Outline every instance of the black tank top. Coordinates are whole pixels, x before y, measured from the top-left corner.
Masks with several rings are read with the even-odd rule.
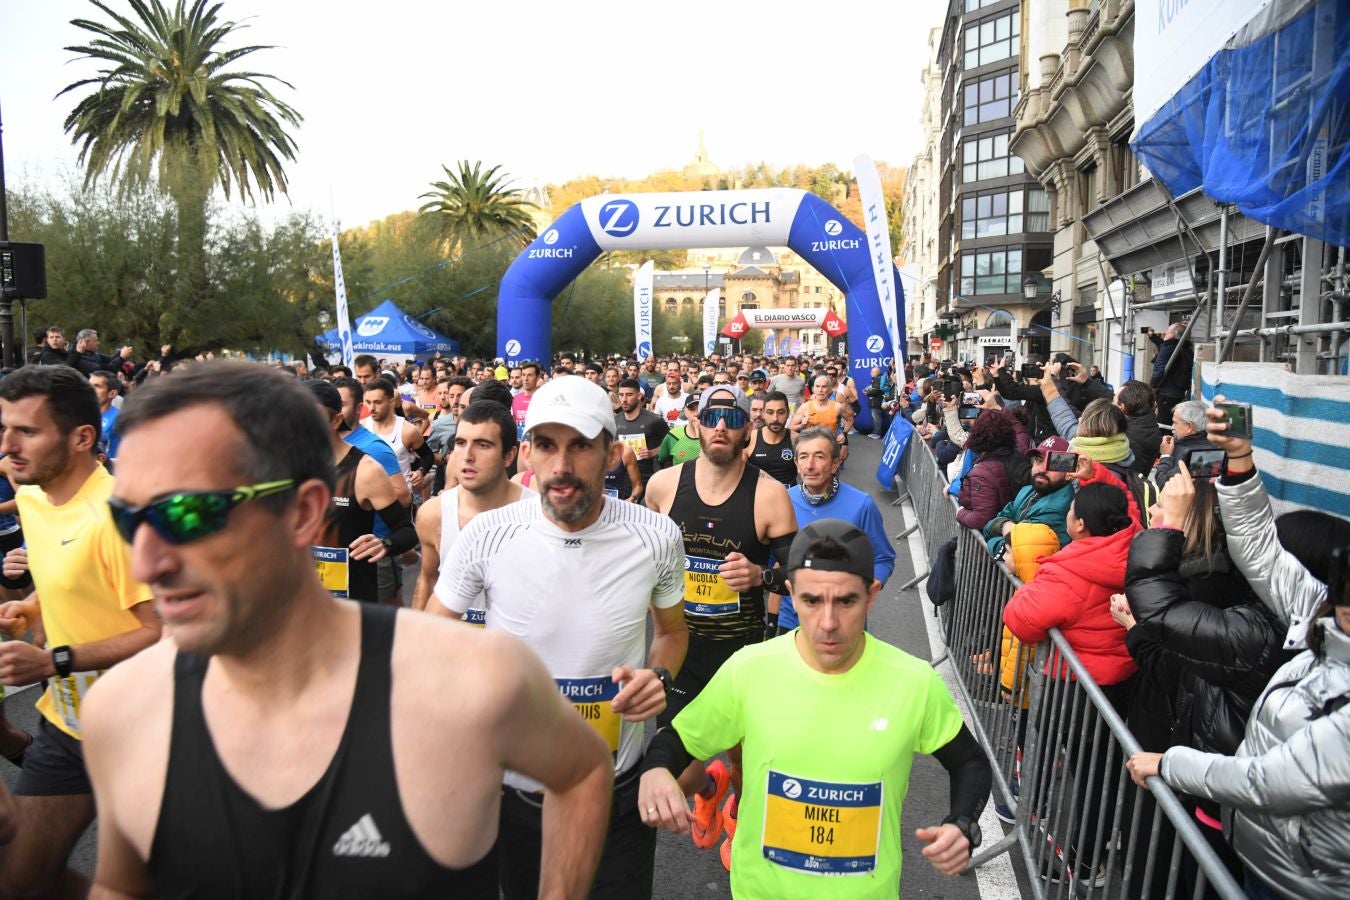
[[[625,463],[622,459],[619,464],[606,472],[604,487],[606,495],[626,501],[632,494],[632,484]]]
[[[764,438],[764,428],[757,432],[755,443],[749,457],[749,462],[789,488],[796,485],[798,476],[794,451],[790,436],[785,432],[782,442],[776,445],[767,443]]]
[[[333,596],[374,603],[378,601],[378,579],[375,563],[349,559],[347,547],[359,537],[372,532],[375,513],[360,506],[356,490],[356,477],[359,463],[367,454],[352,446],[337,466],[335,487],[313,555],[320,578]]]
[[[764,600],[762,587],[739,593],[729,589],[718,573],[718,567],[730,552],[739,552],[757,565],[766,566],[770,555],[769,546],[760,543],[755,524],[754,503],[760,471],[752,465],[746,465],[740,482],[727,500],[716,506],[705,503],[698,494],[695,484],[697,461],[681,466],[677,491],[669,513],[682,532],[686,557],[685,592],[685,616],[691,636],[712,640],[733,640],[743,643],[757,642],[763,635]]]
[[[393,768],[390,728],[391,655],[396,609],[361,605],[361,654],[355,690],[346,728],[331,763],[320,781],[293,805],[279,810],[265,810],[229,776],[217,755],[202,712],[201,692],[209,658],[181,652],[176,656],[172,734],[164,795],[148,863],[156,897],[243,900],[301,900],[305,898],[409,898],[420,897],[497,898],[496,860],[492,852],[466,869],[447,869],[429,857],[405,819]]]

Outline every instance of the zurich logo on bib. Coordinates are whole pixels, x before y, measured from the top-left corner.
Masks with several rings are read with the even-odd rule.
[[[825,233],[830,236],[838,236],[842,231],[842,224],[837,220],[831,219],[826,222],[824,226]]]
[[[513,339],[506,341],[505,350],[508,357],[517,357],[521,352],[521,344],[518,340]]]
[[[865,345],[868,352],[873,353],[878,353],[882,351],[884,344],[883,338],[879,335],[869,335]]]
[[[607,234],[617,237],[624,237],[633,233],[636,229],[639,222],[639,214],[636,204],[627,200],[616,200],[604,204],[601,208],[599,216],[601,229]]]
[[[550,228],[543,236],[543,240],[545,244],[550,246],[556,243],[559,238],[559,234],[557,228]]]

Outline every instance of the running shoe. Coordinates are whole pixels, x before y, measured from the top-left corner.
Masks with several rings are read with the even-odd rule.
[[[738,795],[732,794],[728,799],[722,810],[723,821],[727,836],[720,848],[719,855],[725,870],[730,872],[732,844],[737,825],[738,801]]]
[[[724,868],[727,872],[731,872],[732,858],[732,844],[733,838],[729,835],[721,845],[719,853],[721,862]]]
[[[723,816],[720,807],[730,785],[730,775],[725,763],[720,758],[707,765],[706,774],[714,781],[715,789],[713,797],[705,798],[700,794],[695,794],[693,820],[691,824],[691,836],[695,845],[701,849],[712,849],[722,831],[723,825]]]
[[[1007,805],[997,801],[994,805],[994,811],[997,818],[1004,823],[1012,825],[1016,824],[1015,812]],[[1010,784],[1011,794],[1015,800],[1019,798],[1019,780],[1014,778]]]

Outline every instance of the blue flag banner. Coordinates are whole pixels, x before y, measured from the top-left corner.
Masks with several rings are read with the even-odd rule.
[[[893,419],[883,441],[883,450],[881,460],[877,468],[876,477],[884,490],[894,490],[894,482],[904,450],[915,431],[914,427],[905,414],[896,414]]]

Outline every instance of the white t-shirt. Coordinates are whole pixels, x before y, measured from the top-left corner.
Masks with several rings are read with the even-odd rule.
[[[624,773],[639,761],[642,751],[642,725],[625,722],[609,705],[619,688],[610,681],[613,668],[621,665],[645,667],[648,604],[665,609],[683,602],[685,557],[682,536],[672,519],[644,506],[604,498],[599,520],[580,532],[565,532],[544,517],[540,503],[517,502],[479,515],[465,528],[443,564],[434,592],[439,603],[462,615],[481,594],[486,602],[486,624],[522,639],[539,655],[564,694],[616,752],[616,772]],[[507,773],[505,782],[524,791],[539,791],[542,786],[515,773]]]
[[[441,524],[439,550],[442,573],[460,534],[459,517],[460,484],[452,488],[444,491],[439,495],[441,506]],[[461,617],[465,621],[474,625],[482,626],[485,621],[485,608],[479,596]],[[522,490],[520,498],[516,502],[532,503],[537,506],[541,496],[536,492],[527,488]]]
[[[664,394],[655,401],[653,411],[665,421],[669,426],[678,422],[682,415],[687,395],[682,393],[674,397]]]

